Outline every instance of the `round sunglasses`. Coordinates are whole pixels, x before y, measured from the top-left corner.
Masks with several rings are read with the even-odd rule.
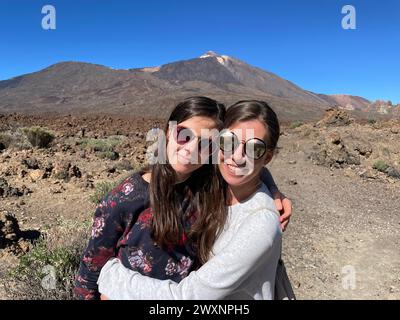
[[[263,140],[256,138],[252,138],[244,142],[244,146],[243,150],[245,155],[252,159],[257,160],[263,157],[267,150],[266,144]],[[233,154],[238,147],[241,143],[239,139],[236,134],[230,131],[225,131],[220,134],[219,139],[219,144],[221,151]]]
[[[182,146],[194,140],[195,139],[197,139],[198,143],[197,142],[198,151],[199,153],[204,154],[207,150],[207,152],[211,152],[212,148],[212,138],[202,138],[197,136],[194,131],[190,129],[183,126],[177,126],[175,127],[173,136],[177,144]]]

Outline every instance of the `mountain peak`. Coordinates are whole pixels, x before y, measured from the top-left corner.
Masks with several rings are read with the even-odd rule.
[[[200,56],[200,58],[214,57],[218,57],[222,56],[218,54],[213,51],[207,51],[207,52]]]
[[[216,58],[219,63],[224,66],[227,66],[229,60],[232,60],[229,56],[225,55],[220,55],[216,53],[213,51],[207,51],[207,52],[199,57],[200,59],[209,58]]]

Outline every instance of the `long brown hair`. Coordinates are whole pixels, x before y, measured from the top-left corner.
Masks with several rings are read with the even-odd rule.
[[[203,263],[207,261],[213,245],[224,225],[226,220],[227,211],[225,198],[226,188],[216,164],[203,164],[199,169],[195,170],[185,182],[177,184],[177,175],[170,164],[155,164],[151,166],[150,199],[150,204],[153,210],[152,226],[153,230],[153,238],[160,247],[179,243],[183,232],[182,217],[184,211],[196,211],[197,218],[188,235],[193,243],[199,263]],[[175,120],[178,124],[195,116],[211,118],[216,122],[218,129],[222,128],[225,112],[225,106],[210,98],[197,96],[185,99],[176,106],[169,117],[165,130],[167,132],[169,122]],[[184,197],[189,200],[188,208],[182,206]]]

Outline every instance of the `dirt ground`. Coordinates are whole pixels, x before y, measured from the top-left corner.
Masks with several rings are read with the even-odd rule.
[[[269,166],[279,187],[293,202],[293,217],[284,236],[284,260],[298,299],[400,299],[400,178],[397,174],[400,166],[400,123],[395,121],[382,123],[351,123],[338,116],[332,121],[332,115],[327,115],[324,121],[290,127],[285,125],[279,144],[279,153]],[[126,163],[131,163],[134,170],[144,162],[146,131],[159,122],[139,120],[119,120],[110,125],[109,118],[87,119],[83,122],[76,118],[53,121],[14,116],[0,119],[2,132],[13,133],[19,126],[34,125],[45,125],[56,133],[56,139],[50,149],[38,149],[18,150],[10,146],[0,152],[0,177],[6,181],[9,187],[15,188],[21,192],[0,195],[0,211],[14,213],[22,230],[36,230],[48,232],[68,223],[84,222],[90,220],[96,205],[89,200],[98,183],[104,181],[117,181],[129,173]],[[82,127],[86,137],[98,139],[117,134],[121,139],[116,149],[120,159],[114,160],[99,157],[95,150],[85,149],[77,142],[82,140]],[[4,248],[0,248],[0,281],[8,269],[17,262],[17,257]],[[375,165],[379,159],[388,166],[380,172]],[[57,174],[64,168],[67,172],[67,179],[59,179]],[[5,298],[4,292],[0,292],[0,298]]]
[[[346,176],[342,170],[329,170],[323,167],[315,166],[304,160],[304,152],[300,150],[296,152],[282,152],[271,166],[271,170],[280,188],[293,202],[293,217],[287,230],[284,234],[284,248],[283,253],[288,273],[295,287],[295,291],[299,299],[400,299],[400,293],[400,199],[399,195],[400,184],[373,180],[365,180],[359,177]],[[289,135],[282,139],[283,145],[295,143],[295,137]],[[354,272],[354,281],[349,284],[347,280]]]

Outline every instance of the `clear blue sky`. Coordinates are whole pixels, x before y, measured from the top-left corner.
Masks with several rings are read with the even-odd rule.
[[[0,0],[0,80],[39,70],[53,63],[72,60],[96,63],[116,68],[129,68],[158,65],[174,61],[196,57],[209,50],[236,57],[258,67],[275,73],[297,84],[305,89],[320,93],[344,93],[358,95],[374,100],[380,98],[400,102],[400,0],[302,0],[282,0],[276,1],[258,0],[202,0],[198,1],[182,0],[94,0],[68,1],[48,0],[44,1],[28,0]],[[41,7],[47,4],[54,5],[57,11],[57,30],[44,31],[41,27]],[[341,26],[341,7],[351,3],[356,9],[357,30],[344,30]]]

